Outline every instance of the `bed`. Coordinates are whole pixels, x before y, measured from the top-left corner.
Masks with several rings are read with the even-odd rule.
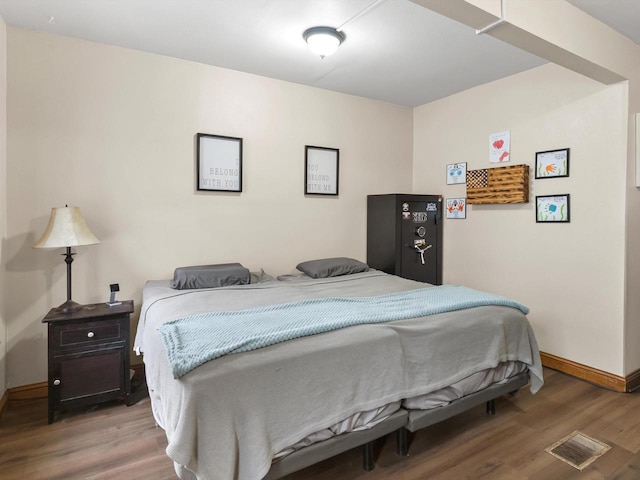
[[[373,270],[322,278],[298,275],[261,279],[255,283],[214,288],[173,289],[170,281],[148,281],[144,287],[142,308],[135,343],[136,352],[143,353],[148,387],[154,418],[167,434],[167,455],[173,460],[178,476],[184,480],[200,479],[215,480],[277,478],[351,448],[365,444],[365,453],[370,452],[370,441],[396,431],[417,430],[463,410],[528,384],[534,394],[543,383],[540,359],[536,341],[525,314],[514,306],[488,305],[392,321],[355,325],[296,338],[244,352],[224,354],[176,376],[176,365],[170,362],[165,326],[215,312],[261,311],[275,305],[321,301],[330,298],[357,299],[416,294],[438,288]],[[399,452],[406,454],[406,442],[400,433]]]

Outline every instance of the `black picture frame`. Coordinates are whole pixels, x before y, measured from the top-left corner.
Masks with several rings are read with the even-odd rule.
[[[570,148],[565,148],[561,149],[551,150],[546,151],[536,152],[535,161],[535,179],[557,178],[562,177],[569,177]]]
[[[556,194],[554,195],[546,195],[536,196],[536,223],[570,223],[570,194]]]
[[[242,168],[243,142],[242,138],[201,133],[197,133],[197,161],[196,186],[198,191],[242,192]]]
[[[305,145],[305,174],[304,191],[305,195],[326,195],[337,196],[339,193],[339,149],[324,147]]]

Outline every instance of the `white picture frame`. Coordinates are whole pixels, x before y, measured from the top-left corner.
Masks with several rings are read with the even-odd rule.
[[[466,198],[447,198],[445,201],[445,217],[448,219],[466,219]]]
[[[446,167],[446,184],[449,185],[462,184],[466,184],[466,180],[467,162],[462,162],[460,163],[448,164]]]

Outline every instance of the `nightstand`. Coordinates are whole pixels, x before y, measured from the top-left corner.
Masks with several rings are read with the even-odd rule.
[[[106,303],[84,305],[78,311],[65,313],[53,308],[41,322],[48,324],[48,422],[52,424],[56,412],[67,407],[79,407],[116,399],[123,399],[130,405],[131,387],[129,370],[130,364],[130,315],[133,311],[133,301],[129,300],[110,308]]]

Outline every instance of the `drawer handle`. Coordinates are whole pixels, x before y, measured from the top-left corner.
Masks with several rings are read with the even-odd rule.
[[[89,331],[87,335],[89,338],[93,338],[94,336],[94,332],[90,331],[90,333]]]
[[[60,379],[56,379],[53,381],[53,385],[55,386],[59,386],[61,383]]]

